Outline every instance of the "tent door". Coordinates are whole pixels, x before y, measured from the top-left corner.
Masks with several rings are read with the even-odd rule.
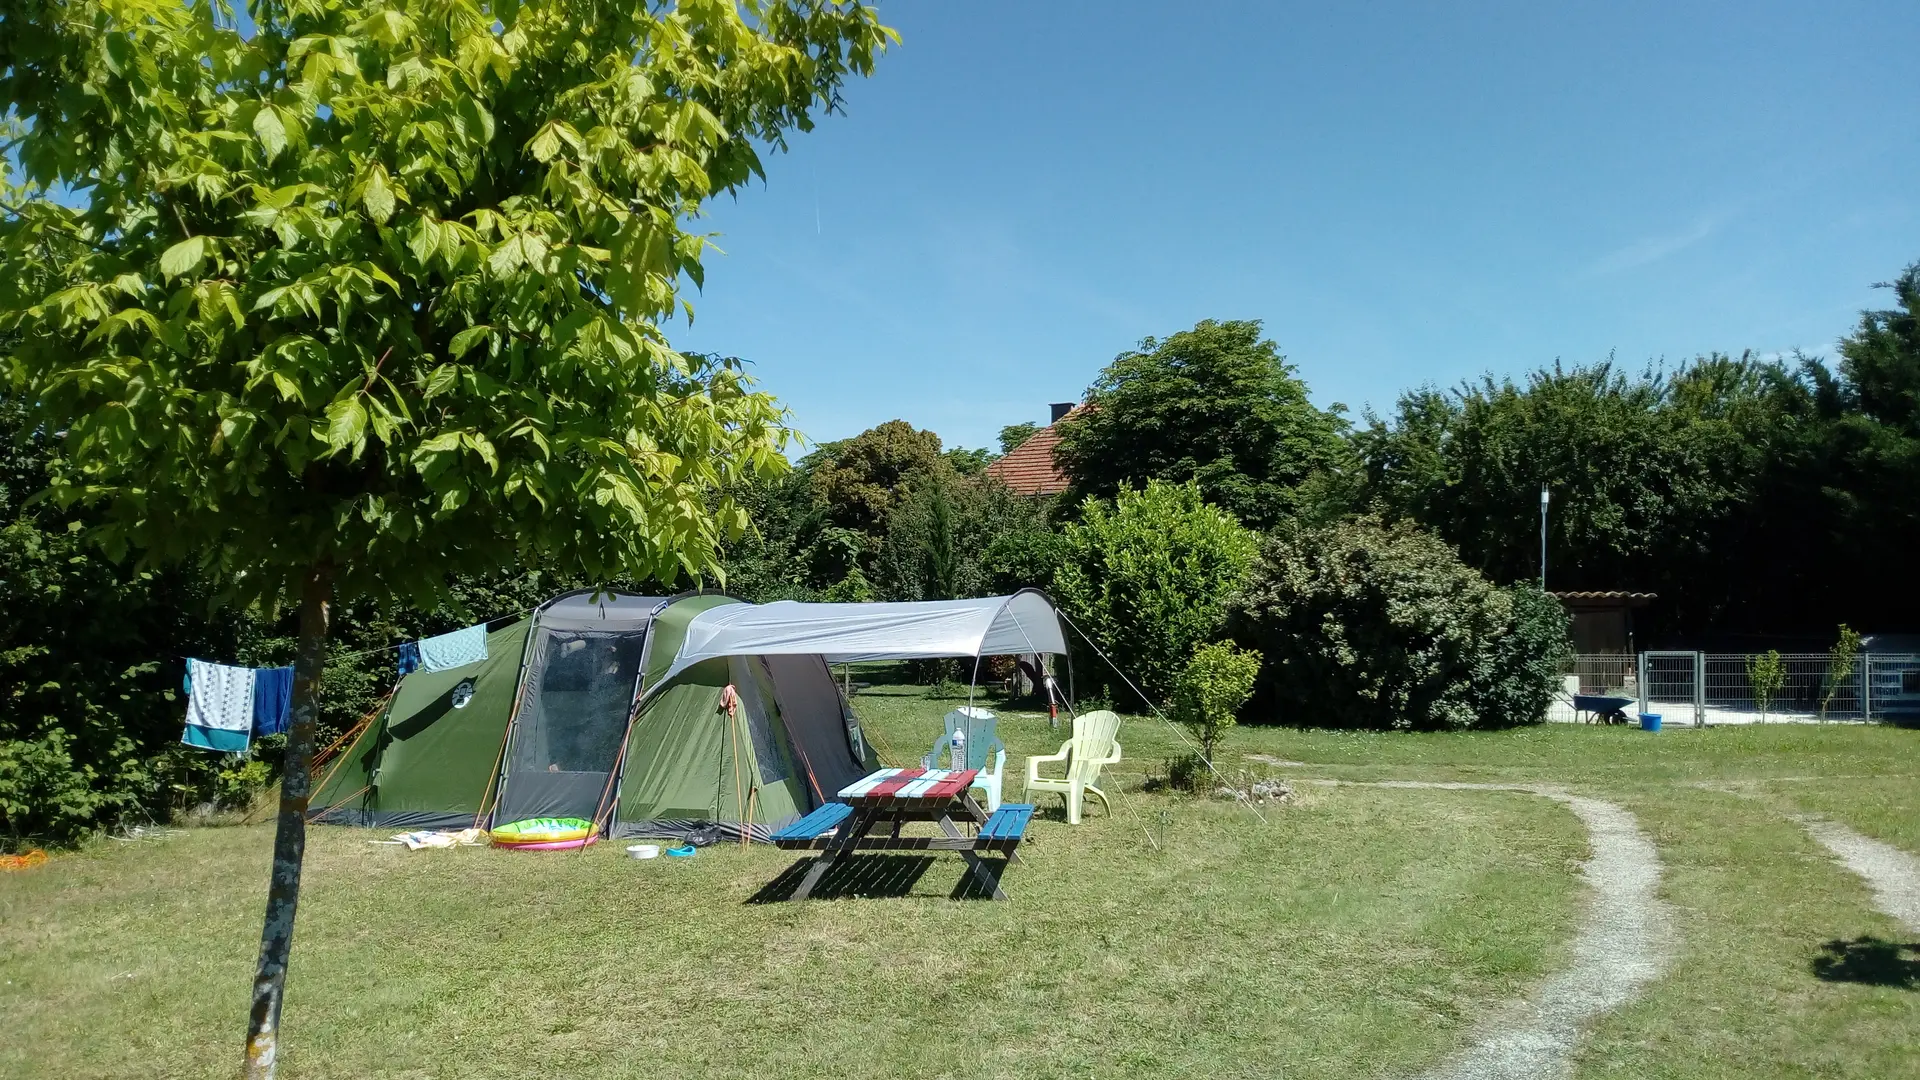
[[[495,820],[499,824],[534,817],[594,818],[611,797],[613,775],[638,683],[645,633],[542,629],[511,739]]]

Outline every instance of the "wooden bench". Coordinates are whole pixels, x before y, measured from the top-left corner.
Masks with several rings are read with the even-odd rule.
[[[850,805],[840,802],[828,802],[773,834],[771,840],[777,847],[794,850],[812,850],[825,848],[832,835],[854,811]]]
[[[974,839],[974,850],[1004,852],[1011,856],[1023,839],[1035,810],[1034,806],[1026,804],[1003,804],[987,818]]]

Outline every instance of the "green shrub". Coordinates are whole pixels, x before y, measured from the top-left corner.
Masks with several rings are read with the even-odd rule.
[[[1214,761],[1217,742],[1222,732],[1235,724],[1237,714],[1251,696],[1260,670],[1261,656],[1256,652],[1239,650],[1227,643],[1212,643],[1198,648],[1177,678],[1171,701],[1170,718],[1188,728],[1200,742],[1202,756],[1208,764]]]
[[[218,772],[215,796],[216,804],[222,808],[246,809],[250,807],[261,792],[273,782],[276,773],[266,761],[250,758],[234,762],[230,767],[223,768]]]
[[[1763,721],[1771,710],[1786,682],[1786,668],[1780,653],[1770,649],[1767,653],[1748,657],[1746,667],[1756,704]]]
[[[1270,538],[1246,588],[1233,601],[1228,623],[1232,637],[1263,652],[1267,662],[1256,690],[1258,704],[1287,723],[1338,728],[1441,730],[1502,727],[1542,721],[1570,648],[1567,617],[1556,601],[1533,588],[1500,589],[1463,564],[1449,546],[1409,525],[1362,518],[1323,527],[1289,531]]]
[[[107,813],[125,806],[134,797],[105,785],[97,785],[93,769],[73,759],[70,736],[56,729],[35,740],[0,740],[0,852],[42,845],[70,845]]]
[[[853,566],[841,580],[827,589],[822,598],[825,602],[838,603],[860,603],[869,602],[874,599],[874,591],[868,579],[858,566]]]
[[[1165,786],[1174,790],[1197,793],[1209,779],[1211,771],[1206,760],[1199,753],[1190,753],[1162,762],[1166,773]]]
[[[1144,491],[1122,490],[1112,505],[1091,498],[1084,504],[1081,521],[1066,528],[1066,556],[1056,576],[1055,599],[1070,617],[1155,704],[1167,700],[1176,677],[1198,644],[1217,635],[1227,600],[1243,582],[1257,549],[1257,539],[1226,511],[1204,504],[1196,484],[1175,485],[1155,480]],[[1104,693],[1126,708],[1145,703],[1096,656],[1075,661],[1080,688]]]
[[[1819,710],[1820,720],[1825,720],[1832,703],[1843,685],[1851,679],[1863,642],[1862,636],[1842,622],[1839,626],[1837,642],[1829,651],[1829,667],[1825,680],[1825,687]]]

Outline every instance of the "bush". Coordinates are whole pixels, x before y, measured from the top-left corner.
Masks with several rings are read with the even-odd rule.
[[[1211,771],[1207,762],[1199,753],[1190,753],[1162,762],[1166,773],[1165,784],[1169,789],[1186,792],[1198,792],[1210,778]]]
[[[1542,721],[1570,649],[1567,617],[1554,599],[1531,587],[1500,589],[1463,564],[1448,545],[1408,524],[1362,518],[1318,528],[1291,531],[1271,537],[1247,586],[1232,602],[1228,629],[1235,639],[1262,652],[1268,661],[1256,690],[1256,701],[1285,721],[1301,725],[1345,728],[1431,730],[1503,727]]]
[[[1177,679],[1169,710],[1171,719],[1187,727],[1200,740],[1202,756],[1207,763],[1214,762],[1216,744],[1221,733],[1236,723],[1236,714],[1251,696],[1260,670],[1260,653],[1240,650],[1227,643],[1213,643],[1198,648]]]
[[[853,566],[843,579],[827,589],[822,597],[823,601],[833,603],[858,603],[871,602],[874,598],[874,592],[870,583],[858,566]]]
[[[1066,556],[1056,575],[1055,601],[1154,703],[1167,700],[1176,676],[1197,645],[1217,635],[1227,600],[1243,582],[1257,549],[1256,538],[1225,511],[1203,503],[1197,485],[1150,481],[1144,491],[1122,490],[1112,506],[1090,498],[1084,505],[1081,522],[1066,527]],[[1074,665],[1081,687],[1104,692],[1125,708],[1146,704],[1099,658],[1089,656]]]

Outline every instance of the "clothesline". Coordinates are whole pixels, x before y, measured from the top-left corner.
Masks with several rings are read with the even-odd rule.
[[[408,645],[417,643],[418,639],[382,647],[377,647],[339,655],[328,659],[337,661],[350,660],[383,652],[394,651],[404,648]],[[477,625],[483,625],[491,629],[493,623],[522,617],[532,612],[535,608],[529,607],[515,612],[490,618]]]
[[[400,650],[408,645],[417,643],[418,639],[386,646],[376,647],[328,657],[330,662],[350,660],[385,652]],[[535,608],[527,607],[514,612],[492,617],[479,624],[486,626],[491,630],[493,623],[519,618],[531,613]],[[196,659],[175,653],[172,658],[179,660]]]

